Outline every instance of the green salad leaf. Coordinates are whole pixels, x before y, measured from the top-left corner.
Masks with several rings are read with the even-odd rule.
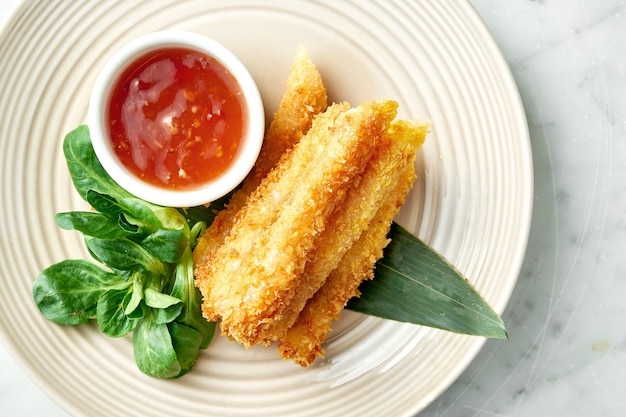
[[[117,199],[133,196],[114,181],[104,169],[97,158],[92,146],[88,128],[86,125],[81,125],[67,134],[63,143],[63,150],[66,161],[75,189],[84,200],[88,201],[87,194],[92,191],[109,195]]]
[[[159,322],[149,310],[145,317],[139,321],[133,333],[133,347],[136,364],[141,371],[156,378],[169,379],[179,377],[183,370],[173,345],[173,341],[167,324]]]
[[[178,209],[154,205],[134,197],[112,180],[100,164],[93,149],[87,126],[80,126],[65,136],[63,150],[74,186],[80,195],[95,210],[58,213],[54,220],[61,229],[78,231],[83,234],[86,247],[96,263],[80,259],[62,261],[43,270],[34,280],[32,290],[35,303],[45,318],[62,325],[80,325],[95,319],[101,332],[110,337],[120,337],[132,334],[135,362],[141,371],[155,378],[177,378],[189,372],[195,364],[200,351],[207,348],[215,333],[215,323],[204,320],[201,310],[202,298],[194,283],[194,269],[192,252],[198,238],[229,199],[229,195],[207,206]],[[361,297],[350,300],[347,307],[355,311],[388,319],[433,327],[459,333],[497,338],[507,338],[504,323],[458,271],[436,252],[406,230],[394,223],[390,232],[391,242],[376,267],[374,280],[364,282],[361,287]]]
[[[107,336],[115,338],[125,336],[133,331],[137,323],[137,319],[127,315],[125,310],[132,298],[133,290],[132,284],[122,289],[111,289],[106,291],[98,298],[97,311],[97,321],[100,331]]]
[[[113,221],[110,217],[97,212],[83,212],[78,211],[70,212],[58,213],[55,217],[56,224],[63,229],[68,230],[75,230],[80,232],[87,236],[103,239],[107,239],[112,240],[117,239],[121,239],[128,236],[128,232],[120,228],[118,222]]]
[[[188,372],[196,362],[199,352],[207,347],[214,334],[215,324],[202,319],[200,294],[194,285],[192,251],[200,231],[207,226],[199,218],[191,224],[182,211],[149,203],[132,196],[111,179],[100,164],[93,149],[87,126],[80,126],[64,137],[63,150],[74,186],[80,195],[95,211],[82,211],[59,213],[54,217],[57,225],[63,229],[81,232],[88,250],[97,263],[81,260],[65,260],[43,270],[35,279],[32,289],[35,302],[44,317],[59,324],[76,325],[95,320],[101,332],[110,337],[121,337],[132,333],[133,349],[137,366],[142,372],[157,378],[176,378]]]
[[[96,265],[84,260],[64,260],[45,269],[36,278],[33,285],[33,295],[36,303],[44,317],[57,323],[70,325],[83,324],[96,317],[96,311],[98,300],[105,291],[124,283],[123,279],[117,275],[106,271]]]

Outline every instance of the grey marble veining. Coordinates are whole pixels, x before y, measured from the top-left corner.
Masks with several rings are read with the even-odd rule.
[[[474,0],[473,4],[492,32],[512,70],[525,106],[531,135],[535,168],[535,196],[532,229],[525,262],[516,288],[504,316],[510,335],[509,341],[490,341],[463,375],[446,393],[420,415],[427,416],[621,416],[626,410],[626,329],[624,325],[626,284],[626,172],[626,7],[623,1],[498,1]]]
[[[620,0],[471,0],[492,32],[517,82],[528,117],[535,165],[535,190],[534,215],[528,250],[520,277],[504,316],[510,335],[509,341],[489,341],[466,371],[447,391],[419,416],[431,417],[622,416],[626,411],[626,252],[626,64],[626,4]],[[64,412],[34,386],[0,345],[0,416],[67,416]],[[1,0],[0,24],[17,0]]]

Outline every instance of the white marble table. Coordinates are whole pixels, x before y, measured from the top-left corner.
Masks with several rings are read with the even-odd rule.
[[[489,341],[468,369],[447,392],[420,415],[433,417],[486,416],[622,416],[626,410],[626,301],[626,257],[623,253],[626,242],[626,3],[621,0],[472,0],[473,4],[492,32],[512,70],[526,108],[533,146],[536,183],[534,217],[527,254],[520,278],[504,317],[510,336],[510,341]],[[16,365],[4,348],[0,347],[0,416],[67,416],[65,412],[36,387]],[[7,18],[19,0],[0,0],[0,26]]]

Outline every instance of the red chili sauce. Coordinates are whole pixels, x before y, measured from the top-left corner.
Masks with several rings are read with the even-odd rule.
[[[181,48],[171,48],[151,52],[140,58],[124,71],[115,85],[109,107],[109,126],[115,152],[128,169],[146,182],[171,189],[187,189],[200,185],[218,177],[231,165],[244,134],[244,112],[240,87],[234,78],[223,65],[210,56],[194,51]]]

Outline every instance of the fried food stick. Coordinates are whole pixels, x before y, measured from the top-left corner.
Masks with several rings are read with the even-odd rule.
[[[324,230],[329,216],[357,177],[361,175],[377,144],[378,140],[389,128],[396,115],[397,103],[390,101],[369,101],[351,110],[348,104],[335,104],[315,118],[309,131],[293,149],[285,155],[251,195],[236,217],[230,233],[216,251],[212,260],[197,278],[199,288],[203,296],[203,313],[209,321],[219,320],[222,332],[247,347],[259,343],[267,345],[281,337],[287,330],[287,326],[276,326],[274,322],[282,322],[283,314],[301,287],[304,267],[314,246],[315,238]]]
[[[287,310],[283,314],[288,326],[293,323],[309,298],[313,296],[325,282],[330,273],[336,268],[344,255],[352,245],[367,228],[389,194],[396,186],[403,172],[409,164],[413,164],[417,152],[423,140],[416,127],[412,129],[407,122],[394,121],[390,130],[379,141],[378,145],[363,174],[349,191],[345,201],[338,205],[329,219],[328,225],[316,240],[314,248],[305,267],[303,283]]]
[[[223,243],[225,236],[229,234],[235,215],[245,203],[247,198],[276,164],[285,151],[291,148],[309,129],[314,116],[327,108],[327,94],[321,76],[313,63],[304,47],[300,46],[296,52],[296,56],[286,83],[286,89],[267,132],[259,157],[252,172],[245,180],[240,189],[233,194],[227,206],[216,215],[215,219],[199,239],[193,253],[194,263],[202,269],[202,265],[210,261],[216,248]]]
[[[402,121],[395,123],[391,135],[394,140],[393,146],[387,151],[386,158],[380,158],[380,163],[384,165],[378,170],[372,169],[376,174],[366,189],[377,195],[382,190],[393,190],[383,199],[379,200],[378,209],[367,228],[350,247],[319,291],[309,300],[295,323],[280,341],[278,347],[282,358],[293,360],[304,367],[311,364],[316,356],[323,357],[322,344],[331,328],[332,320],[338,319],[341,312],[351,297],[359,295],[358,287],[363,280],[372,278],[375,262],[383,256],[383,249],[390,242],[387,238],[391,222],[399,210],[412,186],[415,177],[414,162],[415,156],[424,141],[428,128],[427,124],[414,124]],[[360,215],[361,205],[355,204],[343,208],[355,222]]]

